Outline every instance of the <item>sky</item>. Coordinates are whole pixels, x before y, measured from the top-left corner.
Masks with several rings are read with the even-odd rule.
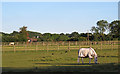
[[[84,33],[88,32],[91,28],[92,26],[96,26],[97,21],[101,20],[105,20],[109,22],[109,23],[113,21],[118,19],[118,2],[3,2],[2,5],[2,32],[8,33],[12,33],[14,31],[19,31],[19,28],[25,26],[29,27],[27,29],[27,30],[32,31],[43,33],[59,33],[57,34],[64,33],[71,33],[75,31],[80,33]]]
[[[119,2],[119,0],[0,0],[3,2]]]

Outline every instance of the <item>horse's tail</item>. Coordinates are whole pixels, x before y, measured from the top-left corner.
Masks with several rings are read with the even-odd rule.
[[[79,51],[78,49],[78,53],[79,55]]]
[[[81,47],[78,51],[78,57],[81,57],[79,55]]]

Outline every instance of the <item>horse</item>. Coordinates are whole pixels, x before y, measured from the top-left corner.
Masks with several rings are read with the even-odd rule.
[[[15,45],[15,43],[14,42],[10,42],[9,45]]]
[[[90,47],[91,48],[80,48],[78,51],[78,58],[77,62],[79,63],[79,59],[80,57],[82,61],[82,65],[84,63],[83,60],[83,58],[85,58],[89,57],[89,64],[92,64],[90,63],[92,58],[94,57],[94,63],[97,64],[97,54],[94,49]]]

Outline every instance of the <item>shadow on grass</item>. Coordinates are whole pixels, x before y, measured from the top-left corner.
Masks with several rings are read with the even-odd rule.
[[[34,63],[37,65],[64,65],[73,66],[77,66],[75,65],[79,66],[83,66],[82,65],[84,66],[89,65],[95,65],[95,63],[90,63],[92,64],[86,63],[81,64],[83,63]],[[99,64],[99,63],[98,62],[98,64]]]
[[[117,56],[97,56],[100,57],[119,57]]]
[[[41,73],[48,72],[118,72],[119,70],[120,64],[114,63],[101,64],[97,64],[91,63],[92,64],[86,63],[83,64],[79,63],[35,63],[36,66],[34,67],[27,67],[29,68],[25,67],[4,67],[2,68],[3,72],[3,74],[6,73],[21,72],[30,72],[32,73],[37,72],[35,73],[39,72],[43,72]],[[45,65],[47,66],[42,66]],[[52,66],[49,66],[50,65]]]

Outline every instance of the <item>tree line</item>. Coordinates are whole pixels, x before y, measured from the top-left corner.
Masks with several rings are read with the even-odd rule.
[[[112,23],[109,23],[105,20],[99,20],[101,21],[97,21],[96,26],[91,27],[90,31],[92,32],[90,33],[84,33],[72,32],[70,35],[69,33],[63,34],[65,33],[57,34],[45,33],[43,34],[38,32],[28,31],[26,26],[21,27],[19,32],[15,31],[13,31],[13,32],[9,34],[1,32],[0,33],[1,37],[2,35],[2,42],[26,42],[28,39],[29,38],[37,39],[39,41],[88,41],[86,40],[95,41],[101,41],[116,40],[120,40],[120,20],[116,20],[111,22]],[[108,32],[106,35],[105,32]]]

